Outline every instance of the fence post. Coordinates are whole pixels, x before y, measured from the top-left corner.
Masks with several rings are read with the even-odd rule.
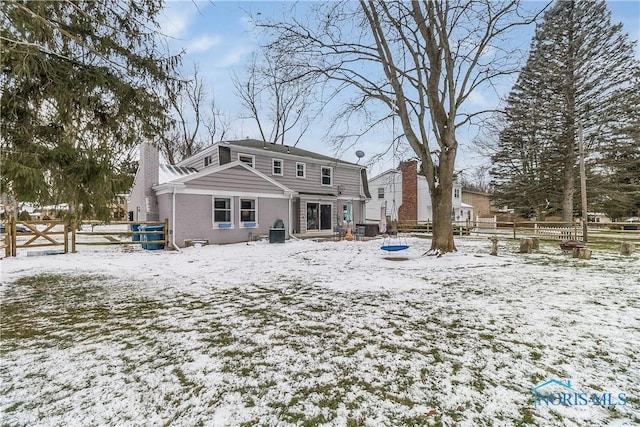
[[[10,257],[11,255],[11,250],[12,244],[11,246],[10,227],[10,219],[6,222],[5,227],[5,234],[4,238],[5,246],[5,257]]]
[[[516,239],[516,222],[514,219],[513,224],[513,238]]]
[[[11,248],[12,256],[15,257],[17,256],[17,247],[16,224],[16,220],[14,217],[10,217],[10,232]]]
[[[69,227],[69,223],[67,220],[64,224],[64,253],[67,254],[68,252],[68,243],[69,237],[68,239]]]
[[[72,232],[71,243],[71,251],[72,253],[76,253],[76,238],[77,222],[74,220],[72,223],[72,227],[71,234]]]

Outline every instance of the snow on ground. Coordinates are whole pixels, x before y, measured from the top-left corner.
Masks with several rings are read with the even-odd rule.
[[[640,256],[622,257],[611,252],[595,251],[590,261],[572,259],[550,245],[533,255],[515,254],[515,242],[501,242],[499,257],[490,257],[487,239],[457,239],[458,252],[441,257],[423,256],[431,241],[412,237],[409,250],[389,255],[379,249],[382,240],[351,242],[288,241],[284,244],[259,243],[189,248],[180,252],[84,247],[76,254],[2,259],[2,313],[0,414],[3,425],[104,425],[247,426],[332,425],[345,426],[432,425],[639,425],[640,417]],[[612,401],[604,405],[534,405],[532,388],[548,380],[570,381],[573,389],[590,395],[612,393]],[[386,260],[388,255],[409,258],[404,261]]]

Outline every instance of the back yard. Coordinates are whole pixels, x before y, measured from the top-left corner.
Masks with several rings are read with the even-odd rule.
[[[609,248],[595,249],[591,261],[571,259],[549,244],[533,255],[516,254],[516,243],[500,242],[500,256],[489,257],[490,242],[485,238],[458,238],[458,253],[439,258],[423,256],[431,241],[412,238],[406,261],[389,261],[379,249],[381,241],[359,242],[294,241],[283,244],[260,243],[190,248],[181,252],[135,251],[113,248],[63,255],[2,259],[1,317],[0,414],[4,425],[316,426],[531,425],[637,425],[640,421],[640,256],[622,257]],[[571,381],[573,399],[560,401],[566,390],[551,389],[551,403],[534,399],[533,388],[550,380]]]

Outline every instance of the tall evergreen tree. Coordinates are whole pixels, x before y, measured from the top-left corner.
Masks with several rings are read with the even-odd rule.
[[[633,128],[633,112],[623,107],[631,102],[632,91],[626,90],[637,78],[638,62],[634,57],[634,46],[623,31],[621,24],[612,25],[610,12],[603,1],[587,0],[583,1],[558,1],[544,16],[533,41],[529,60],[507,102],[507,126],[501,137],[494,160],[494,176],[498,198],[501,202],[521,206],[524,198],[531,207],[538,206],[543,195],[547,205],[560,207],[564,221],[570,221],[573,217],[575,199],[578,195],[577,175],[578,155],[577,139],[578,127],[583,126],[591,173],[606,173],[601,163],[606,151],[609,158],[614,158],[618,144],[613,144],[622,128]],[[546,170],[533,172],[525,178],[519,177],[519,168],[510,166],[518,156],[523,157],[516,148],[526,134],[527,153],[534,153],[538,166]],[[520,188],[522,179],[530,180],[537,177],[546,177],[535,190],[537,197],[529,198]],[[513,114],[520,103],[530,108],[529,114]],[[591,194],[604,194],[604,188],[592,188]],[[591,179],[589,183],[602,185],[606,180]],[[611,185],[606,192],[620,191]],[[545,98],[542,103],[538,101],[539,96]],[[522,157],[515,164],[521,163]]]
[[[169,57],[159,50],[156,19],[162,7],[162,0],[94,1],[30,1],[8,0],[0,4],[2,85],[1,116],[1,144],[2,191],[13,194],[19,201],[70,203],[74,215],[106,217],[109,212],[108,206],[127,190],[131,182],[130,174],[123,165],[128,164],[126,155],[141,138],[154,138],[167,126],[165,102],[154,88],[165,82],[174,80],[174,71],[179,63],[179,57]]]
[[[604,139],[601,149],[601,155],[598,162],[602,177],[600,186],[602,190],[593,201],[595,208],[606,213],[611,219],[620,219],[627,216],[640,216],[640,75],[636,75],[628,87],[621,89],[625,93],[617,95],[629,100],[626,104],[620,105],[620,109],[617,113],[619,117],[631,119],[621,121],[609,138]]]
[[[519,76],[506,101],[505,115],[507,124],[499,134],[496,153],[492,156],[493,167],[490,171],[493,181],[495,202],[500,206],[507,205],[514,209],[519,214],[527,217],[534,216],[541,219],[558,208],[562,198],[557,189],[562,187],[562,179],[553,171],[559,168],[556,152],[556,142],[560,136],[555,115],[548,113],[554,110],[555,93],[549,89],[538,84],[544,77],[537,64],[537,58],[531,56]]]

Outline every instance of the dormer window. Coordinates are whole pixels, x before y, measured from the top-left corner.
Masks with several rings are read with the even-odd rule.
[[[332,186],[332,168],[323,166],[321,169],[321,185],[326,186]]]
[[[245,163],[251,167],[254,167],[255,161],[255,156],[251,155],[243,154],[239,153],[238,156],[238,160],[244,163]]]
[[[212,164],[212,156],[209,155],[209,156],[204,157],[204,167],[206,167]]]
[[[284,176],[283,175],[283,160],[279,159],[272,159],[272,175]]]
[[[296,165],[296,177],[301,178],[306,178],[306,165],[305,163],[297,162]]]

